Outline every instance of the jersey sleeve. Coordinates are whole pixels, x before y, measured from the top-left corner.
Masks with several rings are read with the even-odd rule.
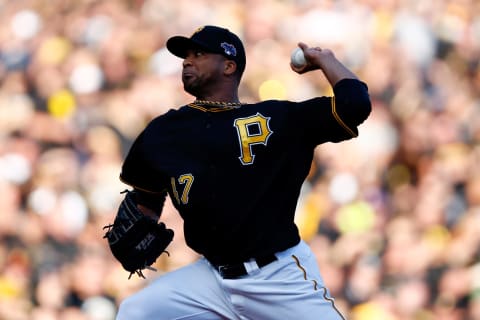
[[[167,187],[168,180],[164,174],[160,172],[155,164],[151,159],[151,146],[150,148],[146,137],[148,133],[148,126],[136,139],[132,145],[123,163],[120,175],[120,180],[125,183],[137,189],[152,193],[164,193]]]
[[[332,103],[332,113],[337,121],[346,131],[350,131],[352,128],[356,128],[367,119],[371,111],[371,101],[368,92],[368,88],[366,84],[356,79],[344,79],[337,83],[333,89],[334,91],[334,95]]]
[[[358,126],[367,118],[371,111],[371,105],[367,87],[363,82],[353,79],[344,79],[335,85],[334,89],[334,96],[330,97],[319,97],[301,102],[294,109],[295,127],[301,125],[303,130],[300,131],[308,141],[315,145],[327,142],[338,142],[350,139],[358,136]]]

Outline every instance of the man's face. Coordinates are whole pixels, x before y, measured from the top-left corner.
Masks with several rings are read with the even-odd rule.
[[[215,87],[218,82],[222,81],[222,77],[224,69],[225,58],[219,54],[208,53],[200,49],[192,49],[188,51],[183,63],[182,79],[184,86],[184,90],[196,97],[200,97],[209,92],[210,89]]]

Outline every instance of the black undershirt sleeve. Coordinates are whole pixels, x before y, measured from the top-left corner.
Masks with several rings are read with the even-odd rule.
[[[160,216],[166,199],[167,193],[166,191],[159,193],[151,193],[147,192],[137,189],[135,189],[136,199],[137,203],[146,207],[152,210],[157,213],[158,216]]]

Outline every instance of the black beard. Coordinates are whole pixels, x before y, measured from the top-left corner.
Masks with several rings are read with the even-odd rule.
[[[200,81],[193,80],[192,82],[184,81],[183,84],[184,91],[195,97],[200,97],[203,95],[204,87]]]
[[[196,98],[200,91],[197,87],[190,84],[191,85],[188,85],[184,83],[184,85],[183,87],[185,92],[186,92],[192,95],[193,97],[194,95]]]

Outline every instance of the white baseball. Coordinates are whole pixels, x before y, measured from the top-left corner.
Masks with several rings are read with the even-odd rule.
[[[306,60],[302,49],[298,47],[292,51],[291,56],[291,63],[296,67],[302,67],[306,64]]]

